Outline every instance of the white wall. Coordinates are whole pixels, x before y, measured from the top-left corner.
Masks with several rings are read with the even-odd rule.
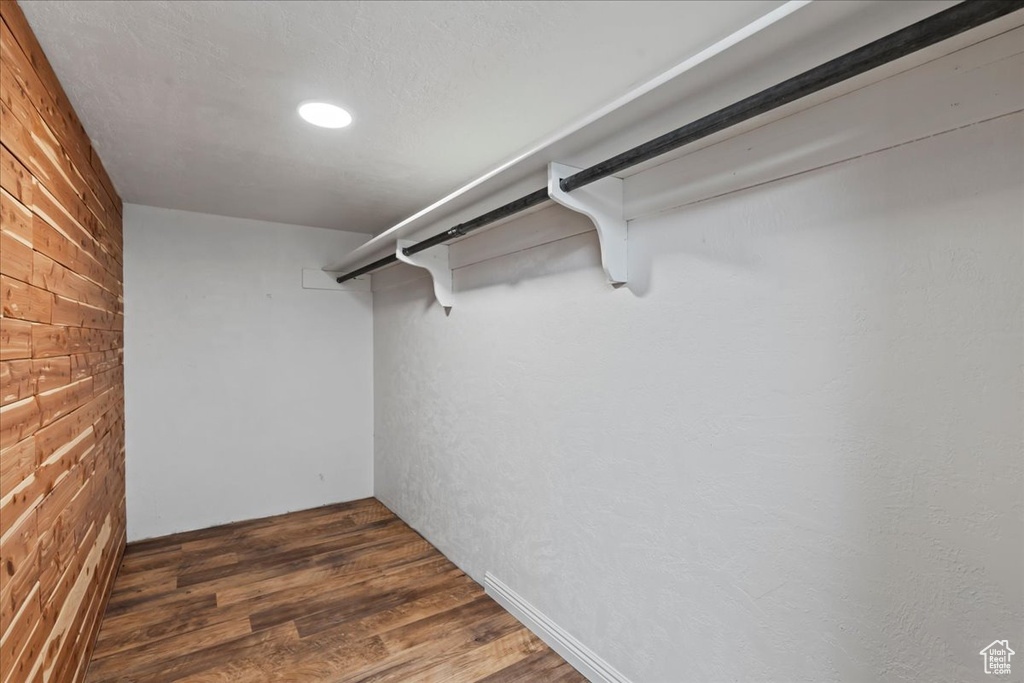
[[[129,541],[372,495],[372,309],[371,294],[302,289],[302,268],[315,268],[366,241],[367,235],[131,205],[126,205],[124,217],[126,424],[128,533]]]
[[[982,677],[979,650],[997,637],[1024,645],[1024,472],[1022,358],[1024,122],[1018,113],[630,222],[630,287],[613,290],[604,282],[593,232],[456,269],[456,305],[449,318],[433,303],[429,282],[396,268],[374,277],[376,495],[477,579],[491,572],[633,681],[962,681]],[[454,253],[500,232],[522,234],[548,223],[579,220],[554,207],[459,244]]]

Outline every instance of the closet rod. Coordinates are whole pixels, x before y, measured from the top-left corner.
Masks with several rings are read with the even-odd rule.
[[[569,192],[659,156],[920,50],[1023,8],[1024,0],[968,0],[887,35],[669,132],[560,180],[561,190]],[[405,255],[412,255],[448,241],[542,203],[548,199],[547,188],[541,188],[495,209],[403,249]],[[399,261],[396,255],[392,254],[338,277],[338,284]]]

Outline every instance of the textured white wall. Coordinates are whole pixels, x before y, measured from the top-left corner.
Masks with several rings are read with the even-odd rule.
[[[367,235],[269,223],[133,205],[125,205],[125,339],[128,539],[132,540],[372,495],[372,309],[371,294],[302,289],[302,268],[314,268],[365,241]]]
[[[401,273],[377,276],[382,289],[374,293],[375,485],[376,495],[478,580],[489,570],[634,681],[962,681],[982,677],[979,650],[997,637],[1024,645],[1024,463],[1021,426],[1024,179],[1022,116],[1018,113],[630,223],[630,287],[614,291],[604,282],[593,232],[455,270],[457,305],[447,319],[433,303],[427,280],[384,288]],[[520,220],[565,220],[555,208]]]

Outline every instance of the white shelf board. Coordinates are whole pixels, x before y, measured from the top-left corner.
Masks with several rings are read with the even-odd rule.
[[[894,2],[875,0],[860,3],[790,2],[642,85],[387,230],[323,269],[341,273],[393,252],[396,239],[421,239],[546,185],[546,166],[552,161],[584,168],[912,23],[958,3],[950,1]],[[856,90],[959,49],[1021,23],[1020,18],[1013,14],[911,55],[619,174],[625,178]]]

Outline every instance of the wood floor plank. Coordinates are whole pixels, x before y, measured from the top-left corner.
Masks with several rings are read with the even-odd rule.
[[[475,610],[460,611],[465,615],[459,626],[443,621],[445,630],[439,632],[434,629],[416,631],[406,628],[399,629],[400,634],[386,633],[381,635],[382,640],[395,654],[366,672],[361,672],[351,680],[363,683],[377,683],[424,680],[427,673],[450,659],[484,648],[494,641],[515,633],[528,633],[517,620],[495,603],[488,604],[483,597]],[[460,680],[476,680],[474,677]],[[495,669],[503,668],[507,663]]]
[[[178,590],[172,585],[159,592],[147,592],[140,588],[130,595],[121,594],[110,599],[105,615],[104,622],[109,627],[121,617],[136,619],[153,619],[158,613],[166,613],[166,610],[180,607],[186,609],[197,609],[205,606],[216,608],[217,602],[215,594],[189,590],[183,591]]]
[[[370,578],[397,572],[423,564],[436,564],[445,560],[430,548],[424,550],[415,545],[379,558],[380,562],[378,566],[354,570],[343,565],[330,564],[300,569],[283,576],[277,576],[219,589],[216,594],[218,604],[224,606],[248,600],[253,600],[295,588],[300,588],[311,585],[330,584],[338,586],[361,582]]]
[[[125,639],[115,643],[109,641],[104,644],[102,657],[93,656],[91,668],[96,676],[102,676],[148,665],[157,657],[170,658],[184,650],[196,650],[228,642],[252,633],[248,619],[234,619],[195,629],[160,637],[164,633],[174,628],[168,624],[165,628],[154,632],[150,631],[136,632],[137,640]]]
[[[409,542],[406,533],[400,527],[394,525],[356,532],[346,532],[334,538],[304,545],[287,544],[283,547],[271,548],[260,547],[239,553],[249,572],[261,570],[271,575],[288,573],[300,565],[306,565],[337,559],[350,563],[357,557],[373,553],[386,544],[403,545]],[[231,566],[219,566],[196,571],[183,571],[179,573],[177,583],[181,587],[211,582],[224,577],[234,577],[238,572]]]
[[[352,573],[346,572],[344,567],[329,567],[333,575],[307,577],[301,582],[288,582],[289,576],[275,578],[276,584],[263,585],[243,599],[224,601],[222,592],[212,593],[201,588],[167,591],[154,595],[144,595],[126,603],[116,602],[108,612],[104,630],[99,637],[101,641],[130,638],[132,634],[156,625],[171,624],[177,629],[197,628],[242,616],[249,617],[258,612],[265,611],[272,614],[275,608],[287,608],[292,605],[308,605],[311,601],[328,596],[338,597],[365,591],[367,580],[402,574],[402,580],[414,580],[416,572],[449,570],[455,567],[432,548],[430,554],[413,557],[415,561],[383,569],[370,569]],[[260,627],[274,623],[272,619],[267,619]],[[182,615],[170,619],[166,618],[170,613]],[[240,588],[244,590],[249,587],[243,584]]]
[[[578,681],[580,674],[568,664],[558,655],[549,649],[545,649],[534,653],[521,660],[514,662],[505,668],[483,678],[479,679],[478,683],[533,683],[537,681],[543,681],[547,683],[555,683],[563,681]]]
[[[325,593],[321,592],[317,598],[295,603],[276,604],[253,613],[250,618],[255,631],[285,621],[305,619],[326,611],[339,615],[366,609],[384,609],[400,602],[413,593],[415,589],[395,587],[398,581],[414,584],[417,590],[433,587],[456,579],[460,573],[456,568],[442,564],[417,567],[414,571],[381,578],[375,578],[350,586],[350,590]]]
[[[162,683],[171,681],[238,683],[276,681],[322,683],[348,681],[436,681],[506,683],[514,681],[584,681],[581,676],[495,602],[477,584],[378,501],[373,498],[132,543],[127,547],[100,629],[86,680],[90,683]]]
[[[231,640],[186,651],[171,657],[154,657],[144,661],[135,662],[133,668],[124,667],[108,674],[94,677],[91,664],[86,680],[101,683],[162,683],[182,680],[192,676],[205,674],[220,675],[230,672],[231,664],[236,658],[244,657],[251,652],[258,652],[269,646],[284,647],[298,643],[298,635],[293,625],[289,623],[258,633],[253,633]]]
[[[547,647],[537,637],[521,628],[517,628],[508,634],[453,657],[446,657],[420,673],[416,678],[421,681],[438,681],[467,680],[478,681]]]

